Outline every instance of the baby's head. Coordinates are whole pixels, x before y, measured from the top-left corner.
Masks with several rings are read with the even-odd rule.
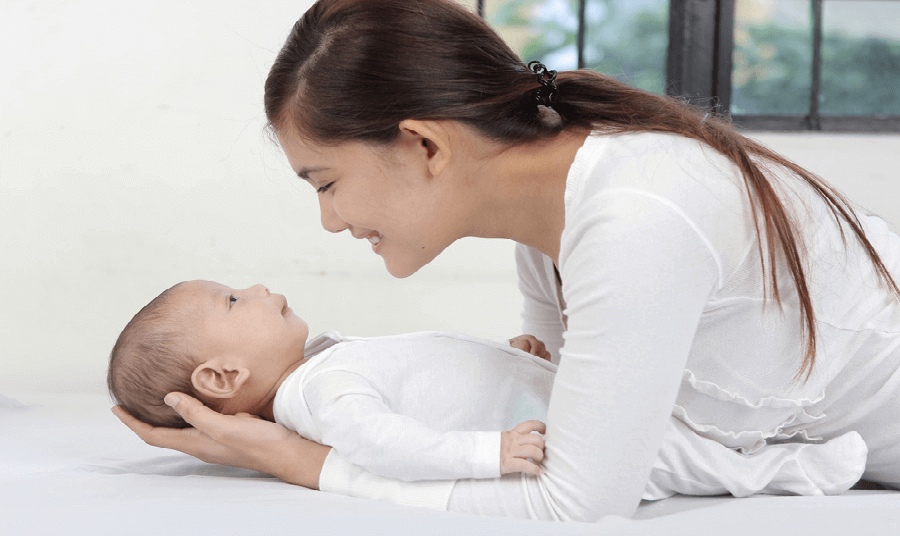
[[[191,281],[178,284],[160,294],[133,317],[120,335],[111,353],[107,382],[112,398],[138,419],[157,426],[182,427],[188,426],[176,412],[163,403],[166,393],[177,391],[191,395],[218,411],[229,414],[245,412],[272,418],[272,401],[280,383],[303,362],[303,350],[308,334],[307,324],[293,313],[283,296],[271,293],[262,284],[238,291],[210,281]]]

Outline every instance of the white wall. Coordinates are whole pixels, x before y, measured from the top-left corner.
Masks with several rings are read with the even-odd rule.
[[[294,22],[312,2],[177,2],[0,2],[0,153],[0,391],[49,388],[57,391],[102,389],[108,353],[120,329],[140,307],[165,288],[181,280],[205,277],[238,287],[261,282],[286,295],[314,332],[335,329],[348,334],[370,335],[429,329],[457,329],[492,338],[513,337],[518,327],[518,299],[512,274],[511,243],[465,241],[405,282],[390,277],[367,243],[324,232],[319,225],[317,204],[310,188],[293,177],[281,153],[263,134],[262,85],[272,61]]]
[[[894,232],[900,231],[900,134],[763,133],[752,132],[747,135],[814,172],[839,189],[856,203],[886,219]]]
[[[455,329],[498,340],[518,334],[518,302],[510,242],[466,239],[408,280],[393,280],[365,242],[326,233],[319,227],[316,200],[308,186],[293,178],[279,150],[263,136],[262,84],[274,56],[293,23],[310,2],[180,2],[170,0],[141,3],[92,1],[76,2],[0,2],[0,152],[0,392],[59,391],[102,391],[108,353],[120,329],[141,306],[178,280],[209,278],[237,287],[263,282],[286,296],[315,332],[334,328],[348,334],[371,335],[430,329]],[[899,136],[759,135],[755,137],[821,173],[900,228]]]

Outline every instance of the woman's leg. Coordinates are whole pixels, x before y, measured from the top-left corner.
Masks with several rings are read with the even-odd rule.
[[[810,495],[827,495],[840,493],[847,490],[859,480],[865,468],[867,451],[866,445],[857,432],[849,432],[826,443],[789,443],[768,445],[752,454],[743,454],[701,436],[673,417],[667,430],[644,494],[644,500],[658,500],[678,493],[688,495],[710,495],[731,494],[740,498],[756,493]]]

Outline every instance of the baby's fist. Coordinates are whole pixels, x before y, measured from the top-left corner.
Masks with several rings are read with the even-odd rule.
[[[519,349],[549,361],[552,358],[547,350],[544,343],[532,335],[524,334],[508,340],[511,347]]]
[[[516,425],[513,430],[501,432],[501,474],[516,473],[526,473],[538,475],[542,472],[540,466],[544,457],[544,442],[543,437],[531,432],[545,433],[546,427],[541,421],[531,420]]]

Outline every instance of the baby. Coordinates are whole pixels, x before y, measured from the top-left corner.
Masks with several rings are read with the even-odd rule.
[[[166,290],[134,316],[118,338],[110,358],[108,385],[114,399],[140,420],[159,426],[182,427],[187,425],[162,399],[168,392],[179,391],[195,397],[224,414],[250,413],[279,423],[305,437],[333,447],[344,459],[382,476],[410,481],[491,478],[514,472],[540,474],[544,444],[541,434],[557,366],[535,354],[546,355],[540,342],[528,335],[513,340],[516,348],[455,333],[431,332],[372,338],[343,337],[331,331],[308,342],[308,325],[290,309],[285,298],[260,285],[239,291],[208,281],[189,281]],[[824,444],[771,444],[751,455],[744,455],[698,435],[672,417],[643,498],[651,501],[679,493],[698,495],[770,493],[827,494],[843,492],[856,482],[864,469],[866,450],[861,438],[853,432]]]

